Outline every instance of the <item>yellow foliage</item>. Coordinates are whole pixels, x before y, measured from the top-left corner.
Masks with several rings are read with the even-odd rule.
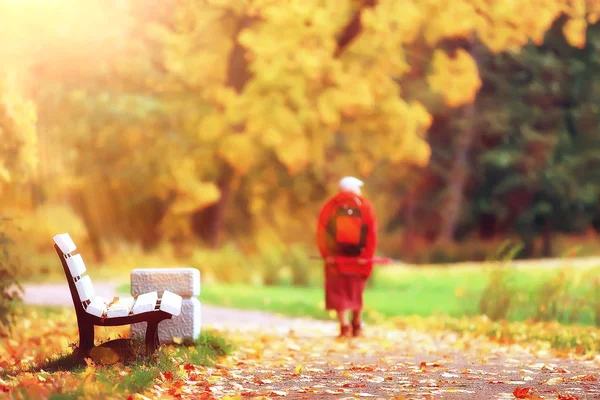
[[[34,103],[22,96],[19,85],[17,73],[0,70],[0,136],[3,140],[0,140],[0,192],[1,194],[5,184],[13,182],[20,184],[25,182],[27,178],[35,176],[38,161],[37,148],[37,134],[36,127],[37,117]]]
[[[447,104],[452,107],[456,107],[465,104],[471,103],[474,99],[481,85],[476,62],[466,51],[459,49],[454,57],[447,56],[449,55],[441,50],[435,50],[433,58],[433,71],[428,77],[428,82],[432,90],[436,92],[442,93]]]
[[[257,149],[249,135],[241,133],[234,133],[224,137],[219,146],[218,154],[225,160],[240,174],[244,174],[250,170],[255,161]]]
[[[585,19],[581,18],[571,19],[567,22],[563,28],[563,33],[565,37],[570,45],[575,47],[582,48],[585,46],[586,39],[586,35],[587,23]]]
[[[356,12],[357,0],[239,0],[184,0],[166,3],[149,12],[146,2],[129,2],[121,7],[105,6],[101,0],[65,0],[54,10],[47,4],[18,2],[0,3],[0,36],[22,38],[18,41],[0,43],[0,57],[14,67],[42,65],[47,78],[37,91],[46,154],[60,154],[44,174],[65,185],[48,189],[52,199],[75,187],[114,194],[118,201],[100,203],[120,210],[106,214],[123,215],[148,198],[168,205],[161,227],[169,236],[190,235],[189,215],[220,200],[219,181],[224,163],[232,167],[241,184],[232,186],[232,201],[227,218],[253,215],[243,228],[272,224],[278,227],[293,226],[290,220],[312,214],[324,190],[320,190],[342,173],[358,173],[366,178],[377,169],[397,169],[406,164],[426,165],[431,152],[424,138],[433,120],[427,99],[443,98],[447,106],[456,107],[472,102],[481,86],[476,57],[460,49],[451,56],[438,47],[446,39],[475,37],[495,52],[519,48],[531,40],[539,44],[554,20],[564,12],[570,19],[564,27],[564,35],[573,46],[584,46],[586,24],[598,20],[600,2],[593,0],[378,0],[377,5],[361,12],[361,32],[337,55],[337,42]],[[2,76],[0,87],[0,195],[17,182],[30,182],[37,172],[36,110],[17,84]],[[417,76],[423,71],[429,72],[422,84],[424,95],[416,97],[404,85],[407,73]],[[419,54],[433,53],[433,59],[417,60]],[[132,202],[125,207],[120,199]]]

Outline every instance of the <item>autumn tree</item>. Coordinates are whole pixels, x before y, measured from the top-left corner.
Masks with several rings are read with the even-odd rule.
[[[589,26],[586,43],[582,49],[570,45],[564,35],[566,17],[557,20],[541,45],[530,44],[518,52],[505,52],[494,54],[482,44],[476,44],[482,87],[473,105],[476,111],[473,115],[465,115],[465,108],[448,109],[436,114],[428,136],[432,149],[432,157],[413,193],[417,204],[412,212],[419,216],[421,235],[428,235],[433,241],[439,233],[441,216],[445,211],[443,191],[453,183],[452,166],[460,149],[455,142],[453,133],[472,128],[476,131],[467,160],[467,179],[462,190],[463,200],[456,223],[453,239],[476,231],[485,238],[516,233],[524,240],[526,256],[533,255],[533,240],[540,235],[544,238],[541,255],[550,256],[552,232],[579,232],[589,228],[597,214],[598,128],[594,122],[597,118],[593,106],[596,94],[592,85],[586,84],[597,74],[596,43],[598,24]]]
[[[541,0],[534,4],[526,0],[494,5],[477,1],[440,1],[346,0],[328,4],[315,0],[274,1],[250,0],[229,3],[217,0],[166,2],[140,0],[127,3],[67,2],[58,14],[71,33],[69,45],[65,45],[64,32],[47,29],[42,38],[27,37],[46,52],[28,53],[28,70],[47,85],[32,85],[44,131],[44,149],[68,148],[53,165],[53,177],[64,176],[62,188],[83,218],[97,249],[102,235],[134,238],[142,231],[149,246],[164,237],[179,243],[201,236],[212,246],[218,246],[223,230],[231,238],[271,230],[292,241],[306,236],[306,226],[340,174],[355,173],[382,185],[373,189],[389,189],[386,178],[398,180],[410,165],[426,165],[430,152],[425,137],[435,107],[459,107],[471,103],[481,84],[476,61],[469,47],[448,49],[444,43],[454,40],[472,41],[475,35],[491,50],[518,49],[532,39],[538,41],[561,11],[570,14],[568,36],[582,41],[582,18],[595,12],[564,1]],[[404,79],[421,66],[425,91],[434,103],[406,87]],[[392,199],[392,194],[377,196],[383,209]],[[415,54],[425,49],[427,61],[417,64]],[[109,29],[94,29],[110,19]],[[28,9],[41,20],[43,11]],[[74,13],[83,17],[75,20],[66,18]]]

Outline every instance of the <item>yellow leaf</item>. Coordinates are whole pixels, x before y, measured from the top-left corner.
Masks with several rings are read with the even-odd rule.
[[[198,139],[204,142],[211,142],[215,140],[226,132],[228,125],[223,116],[219,114],[212,114],[203,118],[198,128]]]
[[[426,78],[433,92],[441,93],[447,104],[452,107],[456,107],[465,104],[471,103],[474,99],[482,83],[479,77],[477,64],[470,54],[460,48],[452,58],[445,52],[437,49],[434,53],[432,65],[434,71]]]
[[[240,174],[246,173],[254,165],[256,158],[257,152],[256,144],[250,136],[245,134],[239,133],[241,134],[230,134],[222,140],[219,146],[218,154],[224,159]]]
[[[336,102],[333,100],[335,99],[333,91],[327,91],[319,96],[317,100],[317,108],[319,112],[321,119],[323,123],[329,126],[334,127],[338,126],[340,122],[340,114]]]
[[[179,337],[173,337],[173,343],[178,344],[182,344],[183,342],[183,338]]]
[[[306,371],[306,367],[302,366],[303,365],[299,365],[295,367],[295,374],[297,374],[297,375],[301,373],[302,372]]]
[[[0,181],[5,181],[3,182],[10,183],[11,181],[11,175],[7,168],[0,164]]]
[[[175,214],[187,214],[194,211],[215,203],[220,197],[220,191],[216,184],[212,182],[194,182],[192,181],[182,188],[175,201],[171,206],[170,211]]]
[[[568,21],[563,28],[563,33],[565,37],[570,45],[579,48],[584,48],[586,41],[586,36],[587,24],[585,18],[575,18]]]
[[[285,145],[280,146],[276,151],[276,154],[279,160],[287,167],[290,174],[294,174],[306,166],[309,160],[309,146],[306,138],[302,137],[297,137],[288,140]]]

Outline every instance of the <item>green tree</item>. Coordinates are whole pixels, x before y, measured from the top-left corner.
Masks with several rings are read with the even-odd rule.
[[[435,117],[429,133],[429,141],[432,148],[432,158],[413,194],[413,214],[422,215],[420,233],[436,239],[444,211],[444,191],[453,184],[455,177],[451,172],[460,148],[453,133],[472,130],[476,133],[469,147],[467,162],[468,175],[462,188],[463,201],[453,238],[459,238],[477,230],[484,237],[517,233],[525,242],[524,257],[533,255],[533,240],[540,236],[544,237],[541,255],[550,256],[553,232],[580,232],[592,226],[597,215],[600,186],[598,182],[600,139],[598,132],[598,92],[592,83],[598,74],[598,23],[589,27],[585,44],[581,49],[571,46],[564,36],[566,18],[556,21],[542,45],[529,44],[519,52],[505,52],[495,55],[481,43],[476,45],[482,87],[470,111],[468,106],[452,110],[441,110]]]

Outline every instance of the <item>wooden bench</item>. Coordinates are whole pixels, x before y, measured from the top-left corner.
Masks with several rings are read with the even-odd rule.
[[[148,355],[154,353],[159,346],[158,327],[159,322],[179,315],[181,311],[182,297],[165,290],[160,299],[156,291],[138,295],[136,298],[130,297],[121,299],[115,303],[96,295],[90,277],[82,275],[86,272],[86,267],[80,254],[72,254],[77,248],[68,233],[54,236],[54,247],[61,261],[68,282],[76,313],[79,332],[79,346],[78,351],[80,356],[86,356],[94,346],[94,326],[115,326],[128,325],[141,322],[147,322],[145,337],[146,351]]]

